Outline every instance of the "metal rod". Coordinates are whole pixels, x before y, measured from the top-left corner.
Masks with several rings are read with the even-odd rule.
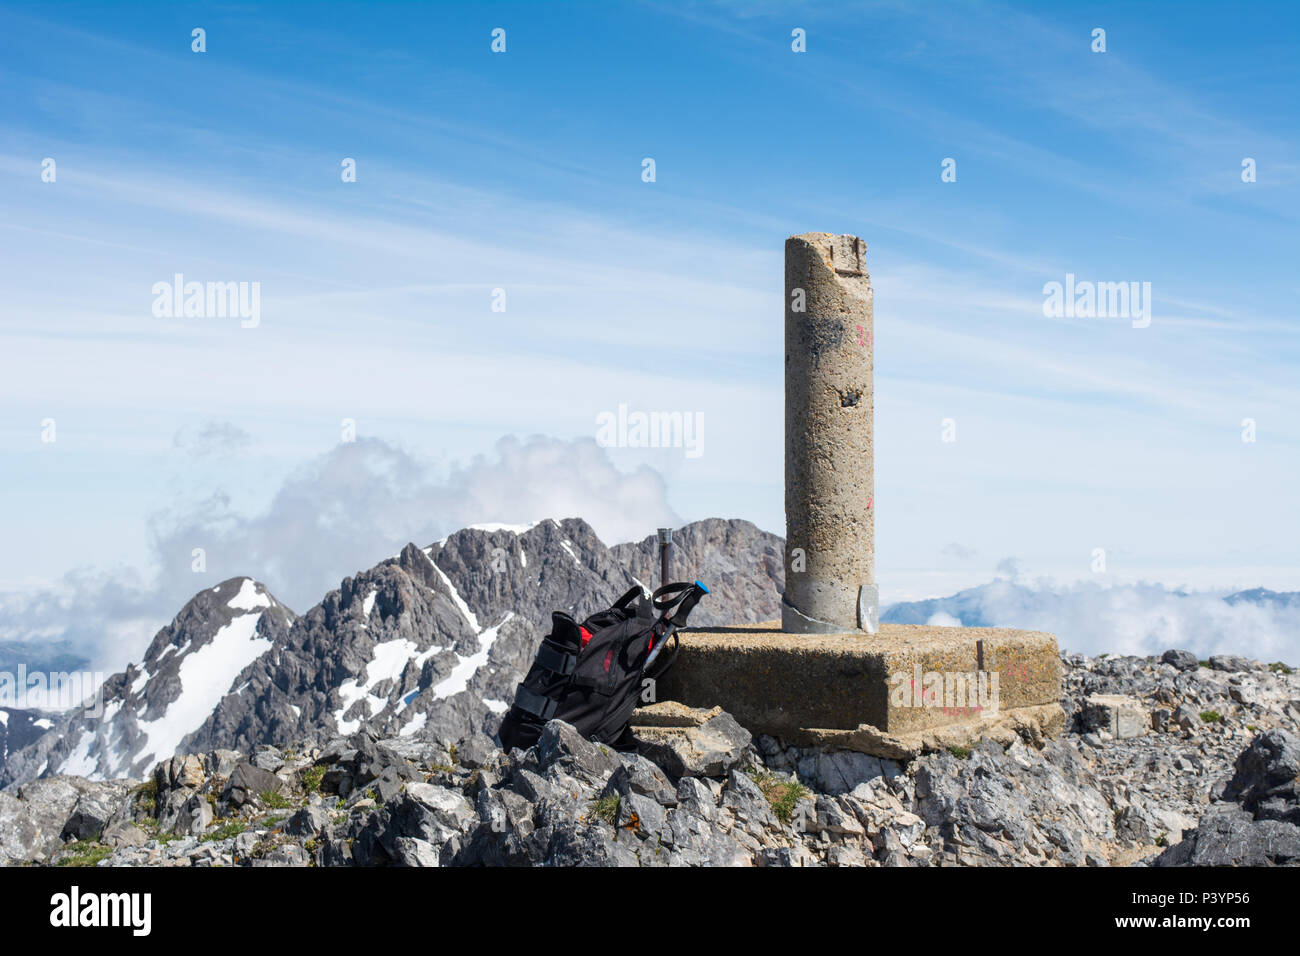
[[[672,528],[658,528],[658,539],[660,547],[660,572],[661,576],[660,587],[670,583],[672,544]]]

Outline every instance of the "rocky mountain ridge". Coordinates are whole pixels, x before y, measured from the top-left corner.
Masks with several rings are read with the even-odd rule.
[[[108,679],[103,688],[102,715],[89,708],[63,714],[44,735],[11,749],[0,768],[0,788],[55,773],[99,779],[145,775],[157,761],[174,754],[316,742],[363,730],[383,738],[425,733],[456,740],[473,731],[493,733],[557,608],[581,617],[604,607],[635,583],[657,584],[658,564],[653,539],[607,548],[582,519],[545,520],[523,529],[492,525],[467,528],[424,548],[409,543],[398,555],[342,581],[321,603],[298,617],[252,578],[234,578],[198,593],[155,638],[141,662]],[[728,623],[777,617],[782,586],[782,540],[746,522],[709,519],[676,530],[674,564],[683,578],[707,577],[713,593],[696,611],[692,623]]]

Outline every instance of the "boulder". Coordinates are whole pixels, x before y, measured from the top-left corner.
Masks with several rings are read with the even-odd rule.
[[[115,847],[124,847],[139,846],[148,842],[149,838],[145,831],[131,823],[124,821],[118,821],[109,824],[103,831],[100,840],[105,844]]]
[[[741,763],[752,740],[751,734],[737,723],[733,717],[719,707],[709,711],[701,711],[699,723],[694,726],[634,726],[639,752],[661,768],[670,777],[677,779],[685,776],[721,778]]]
[[[395,841],[396,856],[395,861],[398,865],[409,867],[440,867],[440,857],[438,847],[426,841],[417,838],[403,837]]]
[[[1257,819],[1279,820],[1300,825],[1300,738],[1289,731],[1280,728],[1258,734],[1238,757],[1234,765],[1235,773],[1225,789],[1224,798],[1237,801]]]
[[[284,766],[285,761],[283,753],[275,747],[268,745],[260,745],[255,750],[249,761],[256,767],[274,773]]]
[[[621,765],[616,752],[606,745],[593,743],[582,736],[573,726],[558,720],[550,720],[544,727],[536,746],[538,765],[544,771],[555,766],[580,779],[589,782],[602,781]]]
[[[1165,651],[1161,658],[1162,662],[1173,666],[1180,671],[1195,671],[1199,665],[1198,657],[1190,650],[1171,649]]]
[[[114,815],[118,802],[107,800],[103,794],[86,793],[79,798],[63,828],[61,836],[66,840],[98,839]]]
[[[259,799],[263,793],[278,793],[283,785],[283,781],[275,774],[255,766],[251,762],[243,761],[236,766],[227,783],[222,797],[232,805],[238,807],[251,803]]]
[[[1203,723],[1197,710],[1188,704],[1184,702],[1176,708],[1172,716],[1173,721],[1183,732],[1194,733],[1202,727]]]
[[[199,837],[214,820],[215,814],[207,796],[192,791],[181,807],[171,828],[172,832],[179,836],[190,836]]]
[[[619,841],[619,831],[606,826],[591,825],[557,830],[547,845],[546,857],[550,865],[564,867],[590,866],[607,867],[635,867],[641,864],[632,847]],[[628,840],[635,844],[636,837],[628,835]]]
[[[32,816],[23,802],[7,793],[0,791],[0,865],[32,862],[43,859],[60,846],[62,842],[56,833],[45,832]]]
[[[468,769],[475,769],[486,766],[499,750],[491,738],[484,734],[480,732],[466,736],[455,747],[455,764]]]
[[[886,775],[886,763],[897,774],[897,766],[891,761],[883,761],[877,757],[853,751],[820,751],[800,759],[797,770],[800,779],[819,792],[836,795],[852,792],[857,786],[879,780]]]
[[[637,793],[648,797],[665,807],[675,806],[678,802],[678,790],[660,768],[650,760],[638,754],[619,754],[622,765],[616,769],[607,782],[602,795]]]
[[[321,806],[307,806],[299,810],[290,817],[285,825],[284,830],[287,834],[310,839],[315,837],[327,829],[330,823],[330,814]]]
[[[1159,867],[1182,866],[1257,866],[1300,864],[1300,827],[1274,820],[1253,821],[1249,813],[1234,805],[1223,805],[1204,815],[1196,829],[1188,832],[1180,843],[1167,849],[1152,861],[1151,865]]]

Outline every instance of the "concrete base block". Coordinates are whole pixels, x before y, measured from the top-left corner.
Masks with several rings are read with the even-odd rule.
[[[833,747],[898,758],[941,747],[966,746],[982,737],[1017,734],[1035,739],[1057,735],[1063,728],[1060,660],[1053,634],[1002,628],[948,628],[882,623],[877,634],[794,634],[783,632],[778,621],[759,625],[679,631],[680,651],[676,664],[656,686],[656,698],[698,708],[722,707],[750,732],[775,736],[788,742]]]
[[[1106,731],[1119,740],[1145,735],[1151,727],[1151,718],[1142,702],[1134,698],[1121,695],[1093,694],[1086,698],[1083,719],[1088,729]]]

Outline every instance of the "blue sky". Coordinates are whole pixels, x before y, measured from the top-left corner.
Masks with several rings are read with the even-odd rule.
[[[919,598],[986,580],[1004,559],[1057,580],[1094,578],[1093,549],[1106,549],[1107,577],[1178,586],[1300,588],[1300,440],[1297,328],[1300,174],[1299,6],[1263,3],[1230,13],[1213,4],[679,4],[0,4],[0,471],[5,506],[0,585],[17,592],[57,582],[72,568],[150,577],[190,553],[158,542],[258,521],[267,541],[310,550],[313,524],[373,519],[376,495],[354,496],[367,475],[439,493],[387,494],[382,533],[341,558],[345,572],[387,557],[384,547],[465,520],[531,520],[523,508],[588,509],[606,538],[639,536],[661,520],[740,516],[782,533],[782,245],[789,233],[848,232],[864,237],[875,290],[877,555],[883,600]],[[705,453],[690,460],[678,449],[609,449],[575,504],[558,456],[532,495],[482,476],[524,466],[497,442],[591,443],[599,414],[619,406],[701,415]],[[1042,286],[1070,274],[1089,280],[1151,282],[1153,323],[1139,330],[1124,318],[1045,318]],[[261,323],[154,317],[152,285],[179,272],[191,280],[260,282]],[[209,574],[256,573],[278,590],[266,569],[223,553]],[[306,499],[325,502],[284,533],[275,516]],[[355,418],[362,450],[339,449],[341,419]],[[191,53],[191,28],[206,29],[207,52]],[[342,158],[357,160],[357,183],[340,181]],[[1091,52],[1093,28],[1106,29],[1106,53]],[[490,52],[495,27],[506,29],[506,53]],[[56,159],[57,181],[41,182],[43,158]],[[956,159],[957,181],[940,182],[944,158]],[[791,51],[792,29],[806,30],[807,52]],[[492,289],[506,289],[507,311],[491,311]],[[1256,160],[1257,182],[1242,183],[1243,158]],[[957,441],[941,442],[942,419],[955,420]],[[643,158],[656,160],[656,182],[641,181]],[[40,441],[45,418],[57,422],[57,441]],[[1245,418],[1256,421],[1256,442],[1241,441]]]

